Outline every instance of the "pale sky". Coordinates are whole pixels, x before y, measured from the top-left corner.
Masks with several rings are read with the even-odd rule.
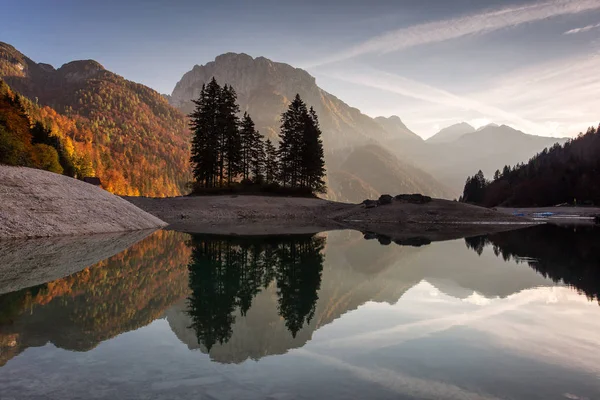
[[[491,122],[507,124],[531,134],[559,136],[573,136],[600,120],[600,0],[501,1],[497,0],[359,1],[355,0],[290,2],[286,1],[126,1],[87,2],[64,0],[53,1],[5,0],[3,24],[0,28],[0,40],[8,42],[37,62],[48,62],[56,67],[75,59],[94,59],[125,78],[145,84],[163,93],[170,93],[181,76],[196,64],[205,64],[224,52],[243,52],[304,68],[316,77],[319,86],[370,116],[398,115],[417,134],[426,137],[451,124],[466,121],[478,127]]]

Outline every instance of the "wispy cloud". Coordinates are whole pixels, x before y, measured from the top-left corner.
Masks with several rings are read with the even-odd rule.
[[[364,69],[358,72],[340,71],[325,73],[324,75],[347,82],[361,85],[390,92],[444,106],[450,109],[471,110],[500,122],[504,122],[528,132],[542,132],[543,127],[519,115],[472,98],[463,96],[397,75],[373,69]]]
[[[367,54],[377,53],[383,54],[425,44],[434,43],[476,34],[483,34],[532,22],[539,21],[563,15],[575,14],[591,10],[600,9],[600,2],[596,0],[555,0],[524,6],[503,8],[451,19],[429,22],[395,30],[386,33],[372,38],[310,65],[316,66],[345,60]]]
[[[572,29],[568,31],[564,32],[564,35],[568,35],[575,34],[583,32],[585,32],[598,28],[600,28],[600,23],[592,25],[589,25],[584,27]]]

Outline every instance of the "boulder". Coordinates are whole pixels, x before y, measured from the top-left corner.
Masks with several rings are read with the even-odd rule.
[[[373,208],[378,206],[379,205],[378,201],[374,200],[366,200],[362,203],[365,207],[366,208]]]
[[[384,205],[391,204],[393,199],[394,198],[390,195],[388,194],[384,194],[380,196],[378,200],[379,205]]]
[[[419,204],[424,204],[432,201],[432,197],[426,196],[419,194],[401,194],[396,196],[395,195],[395,199],[402,202],[406,203]]]

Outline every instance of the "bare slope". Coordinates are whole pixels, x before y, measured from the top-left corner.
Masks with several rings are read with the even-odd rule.
[[[19,167],[0,166],[0,238],[37,237],[116,232],[159,228],[166,225],[163,221],[143,211],[121,198],[93,185],[61,175],[41,170]]]

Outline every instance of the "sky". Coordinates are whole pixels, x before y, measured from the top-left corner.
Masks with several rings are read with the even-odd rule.
[[[11,44],[34,61],[49,63],[56,67],[76,59],[94,59],[111,71],[170,95],[180,77],[196,64],[202,65],[227,52],[242,52],[303,68],[315,77],[320,87],[372,117],[398,115],[410,129],[426,139],[442,128],[464,120],[478,128],[491,122],[510,125],[527,133],[549,136],[573,136],[600,121],[600,0],[464,0],[312,1],[168,1],[146,0],[66,1],[3,0],[0,40]]]

